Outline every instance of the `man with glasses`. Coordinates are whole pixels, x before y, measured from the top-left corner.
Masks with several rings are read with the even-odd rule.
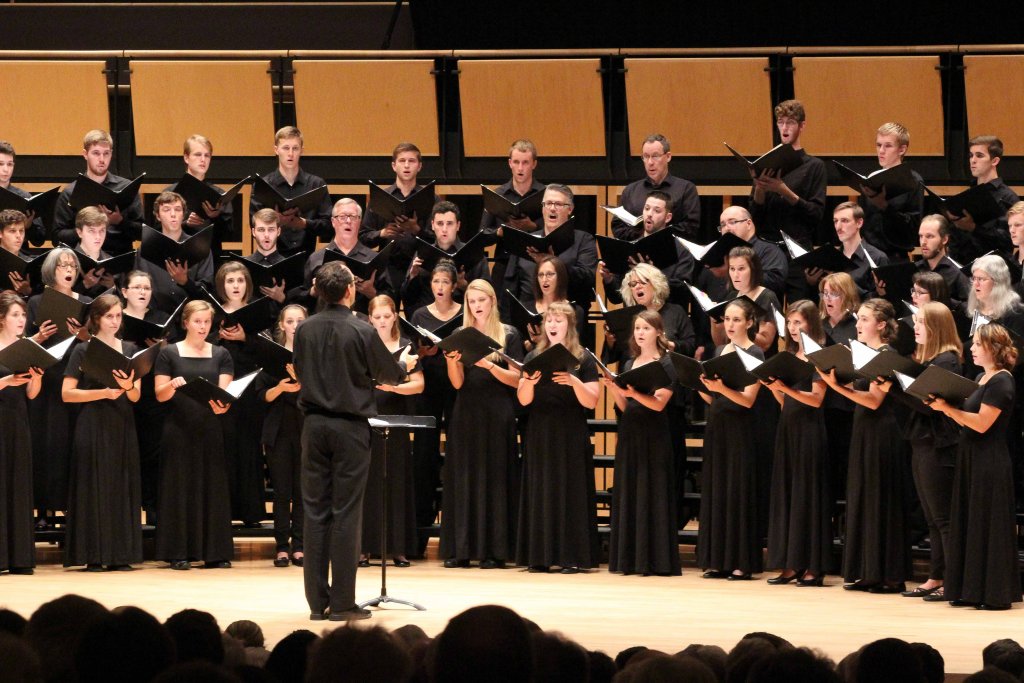
[[[597,263],[597,252],[594,236],[577,228],[574,232],[574,242],[570,247],[557,255],[568,271],[568,299],[586,311],[593,300]],[[519,257],[512,258],[506,271],[505,286],[518,300],[529,306],[533,306],[534,298],[532,284],[538,263],[546,254],[530,249],[530,259]],[[569,187],[559,184],[549,184],[545,190],[542,207],[543,229],[533,234],[547,235],[571,218],[574,206],[573,193]],[[507,304],[502,306],[502,320],[511,320]]]
[[[308,310],[313,311],[316,305],[316,294],[313,281],[317,272],[324,264],[327,249],[332,250],[368,263],[378,253],[358,240],[359,228],[362,217],[362,209],[354,199],[346,197],[335,202],[330,215],[334,230],[334,238],[328,246],[313,253],[306,263],[304,274],[304,284],[301,295]],[[369,300],[380,294],[385,294],[396,300],[396,309],[399,304],[386,268],[382,268],[366,280],[355,278],[355,290],[356,294],[352,310],[363,313],[367,313]]]
[[[918,270],[936,272],[942,276],[946,283],[951,300],[954,305],[967,301],[970,291],[970,284],[968,279],[958,266],[948,257],[948,247],[951,236],[950,222],[941,214],[931,214],[922,219],[918,232],[920,249],[922,258],[916,262]]]
[[[327,184],[324,180],[301,169],[300,162],[303,151],[303,136],[295,126],[285,126],[275,133],[274,151],[278,159],[278,168],[264,176],[263,180],[286,199],[292,199]],[[278,223],[282,230],[278,242],[278,248],[283,255],[288,256],[300,252],[313,252],[318,238],[329,239],[332,234],[330,214],[331,210],[329,196],[325,196],[319,206],[301,215],[297,208],[278,213]],[[250,218],[261,209],[268,208],[254,200],[250,202]]]
[[[633,216],[639,216],[643,209],[646,198],[654,190],[662,191],[671,197],[671,213],[675,220],[674,224],[684,236],[691,239],[697,236],[700,223],[700,205],[696,186],[689,181],[669,174],[669,164],[671,160],[670,143],[663,134],[652,134],[645,139],[642,146],[642,155],[646,176],[626,186],[620,196],[620,205]],[[642,235],[642,225],[631,226],[614,217],[612,223],[613,236],[623,240],[634,240]]]
[[[757,236],[756,226],[748,210],[741,206],[730,206],[721,213],[718,229],[721,234],[731,233],[749,243],[760,260],[763,274],[763,285],[774,292],[780,301],[783,300],[788,270],[787,258],[778,246]],[[708,270],[717,278],[722,279],[728,286],[728,259],[722,266]],[[716,288],[712,287],[708,293],[714,298],[713,292]]]

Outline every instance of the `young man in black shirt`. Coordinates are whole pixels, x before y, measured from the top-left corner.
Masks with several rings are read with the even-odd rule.
[[[1001,211],[998,217],[978,225],[966,210],[963,216],[956,216],[947,212],[946,217],[956,229],[949,250],[963,266],[992,250],[1004,255],[1010,253],[1012,246],[1010,241],[1005,212],[1020,199],[1015,192],[1005,184],[998,174],[998,166],[1004,153],[1003,142],[995,136],[978,136],[969,141],[969,157],[970,171],[978,185],[988,184]]]
[[[10,183],[15,169],[16,154],[12,144],[6,141],[0,140],[0,188],[3,188],[24,199],[31,198],[32,194]],[[26,217],[29,222],[25,236],[27,241],[34,246],[41,246],[47,239],[46,229],[42,217],[30,212]]]
[[[919,183],[917,189],[889,198],[884,190],[874,193],[864,188],[858,202],[864,213],[864,238],[871,244],[887,254],[890,261],[908,261],[908,252],[917,245],[917,231],[923,212],[923,180],[915,170],[911,173]],[[901,123],[889,122],[879,127],[876,133],[876,153],[881,169],[888,169],[903,163],[910,141],[909,131]]]

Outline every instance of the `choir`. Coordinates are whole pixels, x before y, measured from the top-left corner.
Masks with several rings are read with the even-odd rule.
[[[302,134],[287,126],[274,137],[278,168],[258,179],[250,214],[256,253],[243,258],[222,252],[226,207],[192,195],[206,180],[214,145],[198,134],[183,145],[187,178],[158,194],[147,226],[138,196],[82,207],[83,188],[65,187],[52,222],[54,247],[43,257],[25,251],[26,236],[38,245],[39,216],[0,210],[0,265],[6,272],[0,314],[0,571],[32,573],[32,509],[67,512],[66,566],[126,570],[142,561],[140,509],[156,524],[156,555],[175,569],[230,567],[232,519],[256,526],[263,517],[263,456],[274,488],[275,566],[303,565],[302,386],[290,361],[297,330],[318,307],[315,278],[324,263],[342,260],[356,277],[353,311],[395,357],[414,352],[420,363],[399,385],[378,384],[374,394],[380,414],[433,414],[438,430],[389,436],[387,492],[382,484],[381,441],[376,435],[363,510],[359,565],[378,555],[404,567],[423,550],[415,528],[441,518],[440,556],[445,567],[503,568],[510,562],[536,572],[579,573],[600,564],[588,419],[605,388],[617,414],[609,570],[626,574],[678,575],[686,426],[697,397],[706,406],[697,561],[707,579],[750,580],[767,569],[778,571],[767,583],[821,586],[827,574],[841,572],[845,589],[1004,610],[1022,599],[1017,575],[1015,511],[1024,498],[1024,394],[1017,360],[1024,338],[1021,274],[1024,206],[995,173],[1003,144],[989,135],[970,141],[971,170],[988,202],[949,202],[925,217],[922,178],[904,167],[910,132],[895,122],[875,132],[881,181],[857,183],[858,200],[835,207],[833,244],[808,253],[824,207],[824,165],[799,145],[807,115],[797,101],[776,108],[778,132],[797,162],[754,173],[748,205],[726,206],[719,219],[722,247],[694,245],[700,207],[692,183],[668,174],[670,141],[654,134],[643,141],[644,177],[627,186],[613,224],[617,244],[598,242],[573,222],[574,198],[569,186],[536,182],[537,149],[520,139],[508,151],[512,180],[498,188],[477,234],[496,249],[494,270],[474,240],[460,240],[460,209],[419,181],[420,151],[411,143],[398,144],[391,160],[396,179],[364,208],[350,197],[330,203],[323,180],[301,169]],[[85,177],[118,193],[131,183],[107,172],[114,142],[101,130],[84,139]],[[930,578],[908,591],[914,535],[930,538]],[[19,338],[48,349],[71,336],[70,350],[49,362],[37,355],[24,365]],[[599,331],[587,319],[599,282],[613,305]],[[133,364],[111,369],[94,362],[104,347]],[[912,385],[927,372],[942,374],[923,397]],[[671,248],[650,248],[661,231],[672,232]],[[844,538],[842,563],[835,565],[832,547],[836,534]],[[14,161],[13,146],[0,142],[0,161]],[[153,347],[154,362],[134,364],[140,352]],[[381,548],[381,514],[388,516],[389,535]],[[928,531],[913,527],[918,506]]]

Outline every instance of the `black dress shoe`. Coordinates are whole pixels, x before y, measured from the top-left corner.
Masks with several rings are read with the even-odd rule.
[[[750,581],[754,579],[751,573],[744,573],[740,574],[730,573],[726,580],[731,581]]]
[[[801,573],[795,573],[787,577],[786,575],[780,574],[772,578],[767,579],[766,582],[771,585],[786,585],[799,579]]]
[[[505,562],[502,560],[491,558],[481,561],[479,565],[481,569],[505,569]]]
[[[730,573],[726,571],[710,569],[705,571],[702,575],[702,578],[707,579],[727,579]]]
[[[870,587],[869,592],[873,594],[895,594],[904,592],[906,589],[905,583],[901,582],[897,584],[881,584]]]
[[[952,607],[977,607],[979,603],[977,603],[957,599],[953,600],[950,600],[949,603]]]
[[[189,561],[185,560],[174,560],[170,562],[170,568],[174,570],[187,570],[191,569],[191,565]]]
[[[361,558],[358,562],[358,566],[361,567],[368,567],[370,566],[370,562],[368,558]]]
[[[299,555],[293,554],[291,558],[291,563],[298,567],[304,567],[304,555]]]
[[[442,565],[446,568],[467,568],[471,565],[469,560],[446,559]]]
[[[373,615],[370,611],[357,606],[345,610],[337,611],[330,610],[328,620],[333,622],[342,621],[351,621],[367,619]]]
[[[1000,611],[1011,610],[1011,604],[992,603],[981,603],[976,606],[977,610],[996,611]]]
[[[322,621],[327,619],[327,610],[325,609],[319,612],[315,611],[311,611],[309,618],[312,621]]]
[[[121,564],[119,565],[111,565],[106,568],[110,571],[133,571],[133,567],[128,564]]]
[[[551,569],[547,566],[539,565],[528,566],[528,573],[549,573]]]
[[[289,566],[290,561],[286,553],[285,555],[276,557],[273,562],[274,567],[285,567]]]
[[[796,585],[799,587],[823,587],[824,574],[815,577],[811,578],[801,578],[796,581]]]
[[[226,569],[232,566],[230,561],[205,561],[204,564],[204,568],[209,569]]]
[[[914,589],[904,591],[900,594],[904,597],[913,598],[923,598],[932,595],[937,591],[941,590],[942,586],[936,586],[932,588],[924,588],[919,586]]]
[[[561,574],[579,574],[582,570],[577,566],[563,566],[560,571]]]
[[[858,580],[851,583],[843,584],[843,589],[849,591],[872,592],[878,585],[877,583]]]
[[[103,572],[104,570],[102,564],[88,564],[85,569],[86,572]]]
[[[394,566],[402,568],[408,567],[412,566],[411,565],[410,561],[406,559],[394,559],[393,562]]]

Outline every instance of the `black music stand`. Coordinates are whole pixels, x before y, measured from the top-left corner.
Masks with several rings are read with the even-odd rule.
[[[370,428],[383,437],[382,481],[381,512],[381,592],[379,596],[359,604],[359,608],[376,607],[386,603],[399,603],[425,612],[425,607],[413,602],[399,599],[388,596],[386,586],[386,570],[388,554],[388,533],[389,499],[387,458],[389,437],[391,429],[430,429],[436,427],[436,420],[433,416],[387,415],[381,415],[369,419]]]

